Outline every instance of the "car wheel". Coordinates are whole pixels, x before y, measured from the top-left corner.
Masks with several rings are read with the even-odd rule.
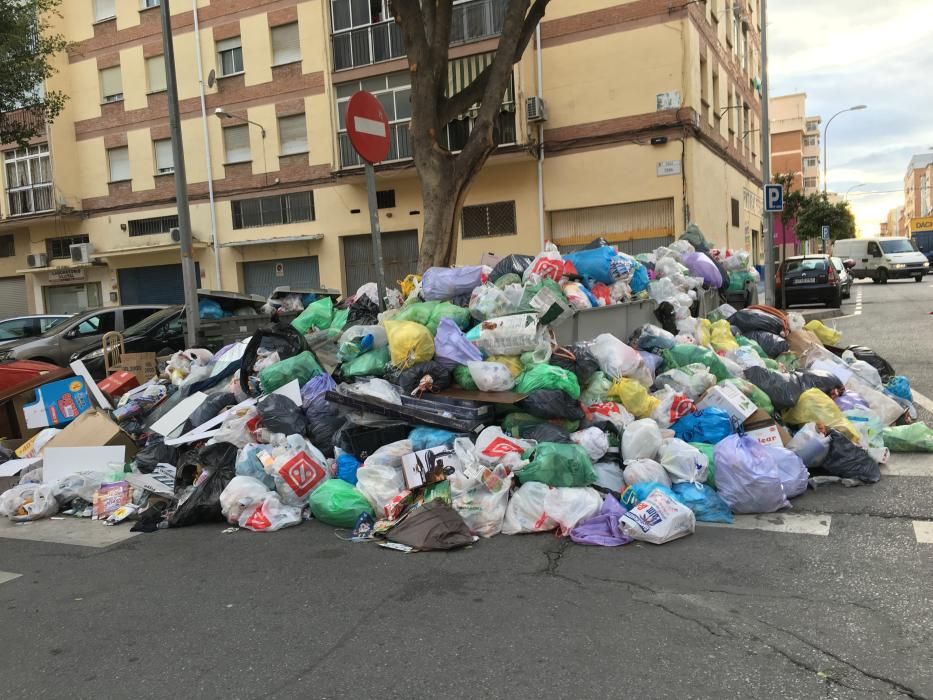
[[[842,303],[842,293],[839,289],[832,298],[828,304],[829,307],[837,309],[841,307]]]
[[[888,273],[886,268],[878,268],[876,280],[879,284],[886,284],[888,281]]]
[[[914,277],[915,282],[922,282],[923,280],[923,274],[919,274]]]
[[[849,299],[851,296],[851,288],[846,288],[842,296],[843,296],[844,299]]]

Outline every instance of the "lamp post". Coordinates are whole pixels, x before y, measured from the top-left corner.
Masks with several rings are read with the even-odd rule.
[[[850,192],[854,189],[859,188],[863,186],[867,183],[861,183],[848,188],[844,196],[844,200],[847,201],[848,196]]]
[[[840,111],[831,116],[825,125],[823,133],[823,176],[824,184],[823,189],[824,195],[827,191],[827,141],[828,129],[832,121],[841,114],[852,111],[857,111],[867,109],[867,105],[861,104]]]
[[[252,120],[229,113],[222,107],[215,108],[215,114],[218,118],[238,120],[256,126],[260,129],[262,138],[265,139],[267,134],[265,128],[260,124]]]

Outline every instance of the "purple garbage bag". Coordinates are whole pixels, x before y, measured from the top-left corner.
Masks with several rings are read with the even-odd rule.
[[[631,542],[632,538],[622,533],[619,523],[619,518],[627,512],[618,500],[610,494],[606,494],[599,514],[580,523],[570,531],[570,539],[577,544],[604,546],[621,546]]]
[[[685,266],[690,270],[691,275],[702,278],[708,287],[717,289],[721,287],[723,282],[721,273],[715,264],[706,254],[699,252],[695,252],[683,256],[682,261]]]
[[[657,354],[641,350],[639,350],[639,355],[643,358],[651,376],[652,380],[654,380],[657,371],[663,360],[663,358]]]
[[[836,396],[834,400],[838,407],[843,411],[859,409],[866,410],[870,410],[870,406],[861,395],[854,391],[846,390],[843,394]]]
[[[469,266],[459,268],[433,267],[426,270],[422,278],[422,296],[427,301],[442,300],[448,300],[458,296],[471,294],[474,288],[482,284],[483,266]]]
[[[782,470],[786,463],[779,466],[775,460],[775,456],[769,449],[752,438],[734,433],[716,444],[714,454],[716,489],[734,513],[767,513],[777,511],[790,505],[785,494],[783,480],[794,478]]]
[[[435,338],[435,359],[445,364],[459,364],[464,365],[472,361],[482,361],[482,354],[471,342],[467,340],[463,333],[451,318],[445,317],[440,320]]]
[[[328,390],[336,388],[336,384],[329,374],[324,373],[314,377],[301,387],[302,408],[308,420],[313,422],[333,413],[330,405],[324,396]]]

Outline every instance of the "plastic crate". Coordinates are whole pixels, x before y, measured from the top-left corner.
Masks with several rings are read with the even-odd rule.
[[[654,302],[649,299],[641,300],[577,311],[573,316],[559,324],[552,326],[558,345],[570,345],[576,342],[590,340],[602,333],[609,333],[623,340],[627,340],[635,330],[648,323],[658,324],[654,312]]]
[[[384,401],[373,397],[355,394],[347,394],[337,390],[327,391],[326,399],[331,403],[362,411],[395,419],[411,424],[420,424],[439,427],[454,431],[470,432],[493,422],[495,415],[494,408],[488,404],[436,395],[425,398],[417,398],[404,395],[398,387],[393,387],[400,396],[401,405]]]

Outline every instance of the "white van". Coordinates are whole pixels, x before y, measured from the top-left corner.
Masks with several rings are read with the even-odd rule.
[[[919,252],[910,239],[894,237],[886,238],[863,238],[838,240],[833,245],[833,256],[854,260],[856,265],[849,271],[855,278],[871,278],[873,282],[885,284],[889,279],[913,277],[916,282],[921,282],[930,265],[925,255]]]

